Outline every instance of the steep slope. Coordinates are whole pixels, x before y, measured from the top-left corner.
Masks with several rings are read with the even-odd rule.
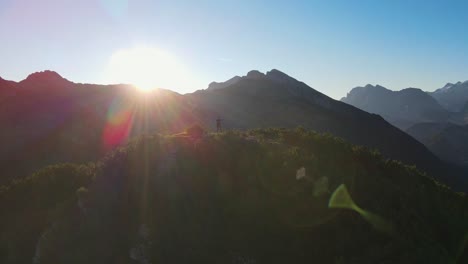
[[[265,74],[256,71],[252,71],[234,84],[223,89],[198,91],[192,94],[186,95],[193,104],[202,106],[211,112],[218,113],[223,120],[225,128],[236,128],[241,129],[261,127],[289,127],[302,126],[321,132],[327,132],[345,139],[353,143],[366,146],[380,150],[385,156],[403,161],[408,164],[414,164],[423,170],[454,186],[458,176],[451,179],[449,175],[459,173],[454,172],[437,158],[421,144],[403,132],[389,124],[379,116],[370,114],[344,103],[332,99],[287,75],[277,70],[273,70]]]
[[[208,263],[467,263],[468,249],[463,241],[468,231],[468,201],[466,195],[455,193],[438,184],[415,169],[394,161],[386,160],[376,154],[333,137],[297,129],[293,130],[268,129],[234,133],[212,134],[200,139],[183,136],[148,136],[139,138],[95,164],[81,165],[59,165],[46,168],[23,180],[0,190],[0,262],[5,263]],[[333,201],[337,201],[340,194],[342,203],[357,203],[359,210],[329,208]],[[346,185],[351,198],[335,191]]]
[[[420,124],[417,124],[409,128],[406,132],[424,144],[435,154],[442,159],[448,161],[464,166],[468,166],[468,126],[462,126],[450,123],[424,123]]]
[[[442,88],[430,93],[429,94],[433,97],[444,107],[453,112],[459,112],[468,101],[468,81],[464,82],[458,82],[454,84],[452,83],[448,83]]]
[[[206,88],[210,90],[213,89],[220,89],[225,88],[231,85],[236,83],[237,82],[242,78],[238,76],[236,76],[224,82],[214,82],[210,83],[208,88]]]
[[[388,121],[398,127],[404,129],[416,123],[427,122],[439,122],[447,120],[451,114],[437,103],[438,102],[426,93],[419,89],[412,88],[404,89],[400,91],[392,91],[381,86],[367,85],[363,87],[357,87],[351,90],[341,101],[352,105],[370,113],[375,113],[381,115]]]

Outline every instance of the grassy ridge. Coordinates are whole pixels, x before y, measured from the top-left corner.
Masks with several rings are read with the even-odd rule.
[[[228,132],[208,135],[197,139],[185,136],[148,136],[136,138],[125,147],[116,150],[99,162],[85,165],[59,165],[48,167],[0,191],[0,263],[30,263],[33,258],[40,263],[131,263],[146,260],[156,263],[289,263],[446,263],[466,260],[467,251],[461,246],[468,229],[468,198],[463,194],[454,192],[422,174],[414,167],[409,167],[397,161],[385,160],[378,152],[355,146],[334,137],[304,130],[263,129],[244,132]],[[354,201],[362,208],[384,219],[395,227],[395,237],[381,232],[352,210],[327,208],[333,190],[345,183]],[[305,174],[298,178],[298,170],[305,170]]]

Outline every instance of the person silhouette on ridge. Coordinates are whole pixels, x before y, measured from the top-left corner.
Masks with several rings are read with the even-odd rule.
[[[222,132],[222,128],[221,123],[222,119],[220,119],[219,115],[216,120],[217,133],[218,132]]]

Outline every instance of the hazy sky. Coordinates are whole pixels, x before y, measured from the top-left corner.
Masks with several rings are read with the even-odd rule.
[[[334,98],[341,98],[353,87],[368,84],[380,84],[394,90],[410,87],[432,90],[442,87],[445,83],[468,80],[468,1],[371,0],[367,1],[336,0],[310,1],[247,1],[195,0],[191,1],[105,0],[0,0],[0,77],[12,80],[22,80],[31,72],[48,69],[54,70],[70,80],[89,83],[132,82],[155,85],[184,92],[205,88],[212,81],[224,81],[235,75],[244,75],[251,69],[265,71],[276,68],[306,83],[312,87]]]

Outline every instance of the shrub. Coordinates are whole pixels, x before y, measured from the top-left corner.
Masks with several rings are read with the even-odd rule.
[[[191,137],[196,138],[200,138],[204,135],[205,131],[200,125],[196,124],[195,124],[187,128],[186,129],[186,133]]]

